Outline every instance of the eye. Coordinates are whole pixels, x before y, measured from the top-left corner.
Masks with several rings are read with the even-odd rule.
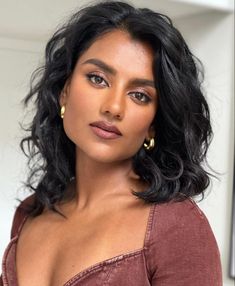
[[[131,93],[131,94],[134,98],[135,99],[142,103],[147,103],[151,101],[150,97],[146,94],[141,92],[135,92]]]
[[[96,74],[88,74],[86,75],[89,81],[96,85],[103,86],[108,86],[108,84],[104,79],[104,78]]]

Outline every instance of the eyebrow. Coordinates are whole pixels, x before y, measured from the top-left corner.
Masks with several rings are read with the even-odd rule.
[[[82,65],[87,64],[92,64],[97,66],[106,72],[110,74],[115,75],[117,72],[113,68],[102,61],[98,59],[92,58],[90,59],[89,59],[82,63]]]
[[[87,64],[91,64],[95,65],[100,68],[104,71],[112,75],[116,75],[117,73],[117,71],[112,67],[108,65],[104,62],[100,60],[95,58],[91,58],[82,63],[82,65]],[[136,85],[149,86],[155,88],[155,84],[154,81],[146,79],[136,78],[135,78],[131,80],[131,85]]]

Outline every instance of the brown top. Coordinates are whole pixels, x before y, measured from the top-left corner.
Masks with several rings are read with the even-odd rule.
[[[151,204],[145,236],[144,247],[140,249],[110,258],[91,266],[77,274],[64,284],[64,286],[76,286],[80,285],[87,286],[106,286],[110,285],[115,286],[125,285],[132,286],[190,286],[222,286],[222,279],[220,257],[216,241],[206,217],[193,200],[188,199],[182,202],[172,202],[161,204]],[[17,286],[16,263],[16,248],[18,239],[23,225],[27,217],[18,207],[14,217],[11,235],[11,240],[4,254],[2,266],[2,277],[0,280],[0,286]]]

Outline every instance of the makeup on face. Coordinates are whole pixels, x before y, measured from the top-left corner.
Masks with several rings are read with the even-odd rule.
[[[150,137],[150,127],[156,113],[157,107],[157,95],[152,68],[154,56],[153,52],[147,44],[134,40],[126,33],[122,31],[114,31],[106,34],[93,43],[79,59],[76,65],[68,86],[68,91],[66,101],[66,112],[64,118],[64,128],[68,137],[73,141],[77,149],[90,158],[102,162],[114,162],[131,158],[141,147],[145,139]]]
[[[141,103],[145,103],[149,102],[152,98],[152,97],[156,97],[156,93],[155,82],[152,80],[144,78],[132,78],[128,84],[132,89],[138,88],[139,90],[135,92],[135,99]],[[92,65],[96,67],[104,73],[113,76],[117,76],[118,72],[115,68],[101,60],[97,58],[90,58],[82,63],[81,65]],[[102,74],[98,72],[92,72],[87,74],[88,79],[92,81],[95,85],[105,86],[105,85],[109,86],[109,84]],[[143,89],[147,88],[150,92]]]
[[[90,124],[91,127],[93,132],[99,137],[103,139],[114,139],[118,138],[122,135],[118,128],[116,126],[104,121],[98,121]]]

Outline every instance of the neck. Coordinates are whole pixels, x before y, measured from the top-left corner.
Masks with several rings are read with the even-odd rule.
[[[141,184],[139,178],[133,171],[131,159],[126,160],[122,161],[109,163],[97,162],[90,158],[80,151],[76,150],[76,164],[75,187],[76,194],[77,200],[77,208],[80,209],[90,208],[92,206],[97,205],[101,206],[103,202],[112,201],[119,199],[128,197],[134,199],[133,195],[131,194],[131,190],[136,189],[137,184]]]

